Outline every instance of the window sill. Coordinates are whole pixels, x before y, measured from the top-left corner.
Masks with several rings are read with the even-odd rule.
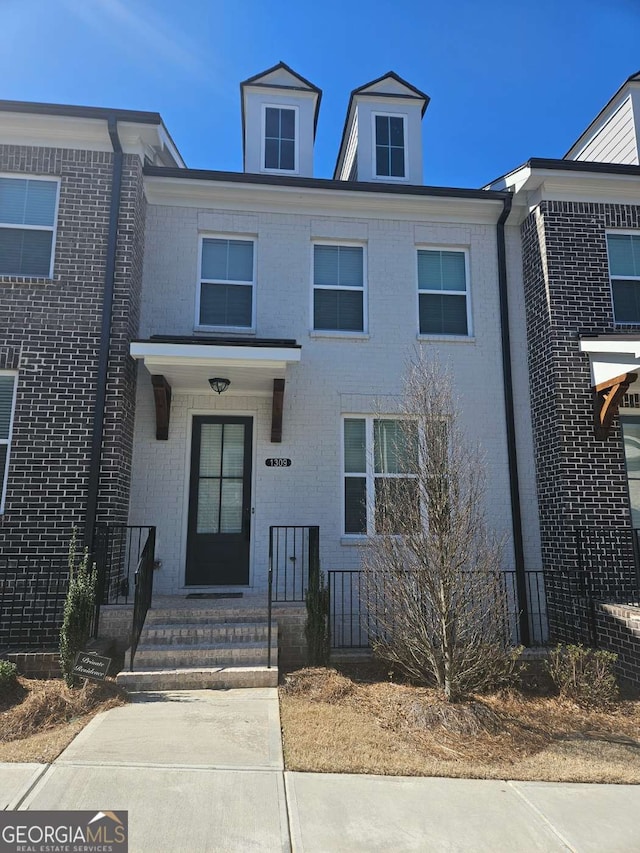
[[[55,278],[44,276],[24,276],[8,274],[0,274],[0,284],[40,285],[54,284]]]
[[[362,341],[366,341],[370,339],[370,335],[366,332],[344,331],[334,330],[336,331],[326,330],[312,330],[308,333],[310,338],[328,338],[341,340]]]
[[[475,336],[450,335],[424,334],[418,333],[416,337],[419,342],[445,342],[452,343],[475,344],[476,340]]]
[[[340,539],[340,544],[344,546],[361,546],[367,542],[368,538],[365,534],[353,534],[355,535],[345,536],[343,535]]]
[[[230,334],[240,336],[256,336],[256,328],[223,326],[194,326],[193,330],[195,334],[200,334],[204,336],[208,334],[217,335],[222,334]]]

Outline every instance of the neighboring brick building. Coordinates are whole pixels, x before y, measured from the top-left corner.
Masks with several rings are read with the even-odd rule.
[[[92,479],[100,488],[88,512],[102,520],[127,522],[135,395],[135,370],[127,351],[138,326],[144,243],[145,204],[142,180],[143,157],[155,156],[174,166],[178,163],[158,114],[5,102],[0,102],[0,389],[3,396],[4,439],[11,438],[0,450],[0,555],[65,555],[73,526],[84,534]],[[92,452],[100,369],[99,365],[105,290],[113,283],[102,442],[101,456]],[[117,159],[121,185],[117,207],[112,212],[111,197]],[[114,155],[108,122],[114,122],[116,147],[122,139],[123,155]],[[110,268],[111,216],[117,214],[117,226]]]

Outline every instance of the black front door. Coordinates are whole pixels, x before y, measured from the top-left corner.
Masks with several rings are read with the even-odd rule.
[[[186,585],[247,585],[249,581],[249,561],[251,500],[252,417],[198,416],[193,419],[189,504],[186,577]]]

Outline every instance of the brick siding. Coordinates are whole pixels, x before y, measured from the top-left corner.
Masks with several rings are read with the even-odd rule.
[[[19,378],[5,510],[0,517],[0,552],[4,554],[57,554],[65,552],[72,526],[82,529],[85,515],[93,410],[95,398],[109,217],[112,154],[103,152],[0,145],[0,173],[52,175],[61,178],[53,279],[0,276],[0,369],[18,369]],[[116,262],[116,274],[98,519],[126,522],[128,502],[135,391],[135,365],[128,355],[128,342],[137,332],[142,271],[145,206],[139,157],[125,155]]]
[[[596,607],[596,618],[599,647],[618,654],[616,669],[620,676],[640,688],[640,607],[628,607],[623,605],[598,603]]]

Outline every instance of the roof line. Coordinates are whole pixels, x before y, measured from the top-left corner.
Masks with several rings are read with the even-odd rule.
[[[628,83],[635,82],[640,82],[640,71],[638,71],[628,77],[624,82],[607,102],[594,119],[589,123],[585,129],[575,140],[563,156],[563,159],[568,157],[570,153],[576,146],[581,139],[586,135],[593,125],[597,123],[600,118],[607,110],[619,95]]]
[[[145,165],[143,171],[146,176],[173,179],[197,180],[277,186],[357,192],[378,193],[397,195],[480,199],[488,201],[502,201],[510,192],[464,188],[438,187],[418,185],[402,185],[367,182],[339,181],[328,179],[232,172],[176,168]]]
[[[497,177],[484,186],[488,187],[497,182],[505,179],[524,168],[553,170],[558,171],[568,171],[628,175],[634,177],[640,177],[640,165],[634,165],[602,162],[596,161],[581,161],[547,158],[532,158],[504,174]]]
[[[280,69],[284,69],[305,84],[311,89],[321,95],[321,90],[316,86],[285,63],[281,61],[266,70],[258,73],[248,78],[240,83],[241,88],[246,85],[250,85],[261,78]]]
[[[57,104],[6,100],[0,100],[0,111],[33,114],[55,115],[73,117],[95,119],[105,119],[112,116],[121,121],[159,125],[164,125],[160,113],[134,110],[116,109],[101,107]]]

